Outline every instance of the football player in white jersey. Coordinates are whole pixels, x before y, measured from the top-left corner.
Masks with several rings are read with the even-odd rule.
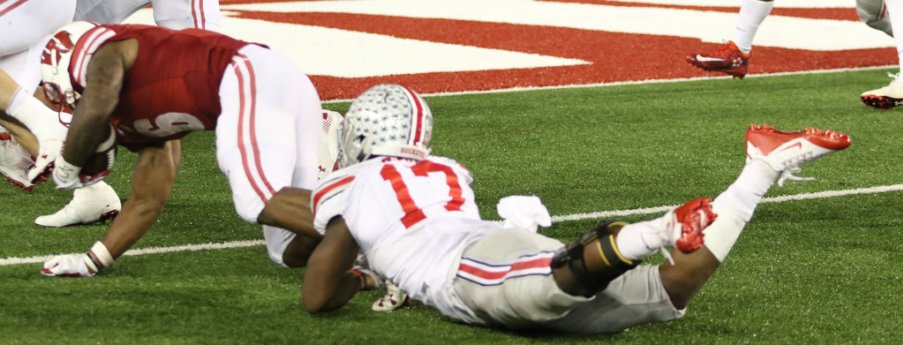
[[[0,0],[0,26],[15,29],[16,34],[0,34],[0,127],[0,172],[13,184],[28,191],[35,186],[25,173],[34,163],[33,158],[41,154],[58,151],[66,132],[61,114],[48,108],[33,96],[40,79],[41,57],[47,37],[60,27],[71,21],[75,8],[75,0],[32,0],[22,1]],[[113,217],[121,207],[118,196],[109,185],[103,183],[76,190],[71,203],[53,215],[39,217],[34,221],[39,225],[60,226],[93,222]],[[43,152],[39,152],[39,141]]]
[[[339,150],[341,168],[322,180],[312,195],[315,228],[325,235],[310,259],[302,288],[302,305],[313,314],[341,308],[360,289],[369,286],[368,279],[351,269],[358,253],[365,256],[370,268],[416,299],[453,319],[467,323],[515,329],[550,329],[583,333],[615,332],[637,324],[666,321],[681,317],[691,299],[722,262],[772,183],[794,177],[801,164],[850,146],[850,139],[844,134],[813,129],[789,133],[766,126],[752,126],[746,136],[748,162],[735,183],[713,201],[697,198],[656,219],[638,223],[604,222],[569,245],[535,233],[523,225],[505,225],[480,219],[474,199],[471,172],[451,159],[429,155],[433,116],[423,99],[409,89],[396,85],[377,85],[355,99],[340,127]],[[671,247],[671,262],[660,265],[638,265],[644,257]],[[527,221],[546,210],[538,202],[525,212]],[[529,224],[518,220],[510,224]]]

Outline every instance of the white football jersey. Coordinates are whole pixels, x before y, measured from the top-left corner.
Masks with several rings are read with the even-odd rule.
[[[457,303],[448,300],[446,287],[450,289],[450,272],[456,271],[452,266],[459,258],[466,244],[501,225],[480,220],[471,187],[472,177],[466,169],[451,159],[439,157],[430,157],[422,161],[394,158],[375,158],[334,172],[321,181],[312,198],[316,229],[323,234],[329,221],[336,216],[342,216],[356,242],[367,259],[370,268],[393,282],[412,297],[449,315],[459,314]]]

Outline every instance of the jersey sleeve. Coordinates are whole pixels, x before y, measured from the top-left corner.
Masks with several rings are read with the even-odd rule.
[[[338,172],[332,174],[322,181],[315,190],[312,196],[311,206],[314,217],[314,227],[320,234],[324,234],[326,227],[331,219],[344,213],[347,206],[351,187],[355,179],[355,175],[351,174],[343,174]]]

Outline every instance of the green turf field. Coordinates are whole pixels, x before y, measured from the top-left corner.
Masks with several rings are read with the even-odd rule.
[[[420,306],[386,314],[371,313],[369,306],[381,293],[365,292],[340,311],[312,318],[298,304],[303,270],[284,269],[271,264],[262,245],[248,248],[124,257],[93,279],[49,278],[39,275],[40,264],[0,266],[0,344],[518,344],[522,343],[701,344],[765,343],[770,344],[898,344],[903,338],[903,268],[903,203],[900,191],[810,200],[762,204],[728,259],[691,305],[686,318],[671,323],[640,326],[612,336],[523,335],[455,324]],[[734,180],[744,163],[743,133],[751,122],[769,122],[789,131],[812,125],[848,132],[854,140],[852,148],[805,167],[802,174],[817,177],[816,181],[772,189],[770,196],[903,184],[900,145],[903,112],[870,110],[857,101],[859,92],[887,82],[883,71],[855,72],[572,89],[426,98],[435,114],[434,154],[454,157],[471,169],[483,216],[495,220],[495,202],[509,194],[539,194],[554,216],[677,204],[698,196],[715,196]],[[233,212],[229,190],[215,163],[211,132],[187,137],[182,171],[165,214],[137,247],[164,247],[184,244],[262,239],[259,228],[242,222]],[[48,230],[31,225],[35,216],[57,210],[69,197],[48,184],[27,195],[7,185],[1,189],[0,259],[85,251],[105,230],[107,225]],[[124,197],[129,193],[128,167],[135,156],[122,151],[110,181]],[[593,224],[596,219],[557,223],[544,233],[567,241]],[[344,111],[348,104],[330,104],[326,107]],[[627,217],[635,221],[652,215]]]

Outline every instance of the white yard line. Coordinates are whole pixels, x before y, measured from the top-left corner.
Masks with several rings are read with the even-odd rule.
[[[877,194],[890,192],[903,191],[903,184],[895,184],[875,187],[807,193],[791,195],[785,195],[766,198],[762,202],[769,203],[776,203],[801,200],[811,200],[845,196],[858,195]],[[236,248],[243,248],[264,245],[264,240],[246,240],[220,243],[193,244],[167,247],[153,247],[130,250],[123,255],[130,256],[196,251],[218,250]],[[655,207],[621,210],[615,210],[557,216],[552,217],[553,223],[610,217],[663,213],[677,205],[668,205]],[[51,259],[51,255],[28,257],[12,257],[0,259],[0,267],[17,265],[41,263]]]
[[[517,92],[526,91],[549,90],[577,89],[601,87],[609,87],[633,85],[658,84],[664,84],[694,81],[700,81],[726,79],[733,79],[729,76],[706,76],[702,77],[667,79],[654,79],[635,81],[626,81],[584,84],[545,86],[518,87],[503,89],[479,90],[433,93],[421,94],[421,96],[434,97],[468,95],[491,94]],[[899,67],[895,65],[888,65],[886,66],[878,66],[814,70],[804,71],[784,72],[752,74],[746,76],[747,79],[816,74],[840,73],[889,69]],[[324,104],[342,103],[351,102],[353,99],[336,99],[323,101]],[[885,81],[885,78],[879,81]]]

